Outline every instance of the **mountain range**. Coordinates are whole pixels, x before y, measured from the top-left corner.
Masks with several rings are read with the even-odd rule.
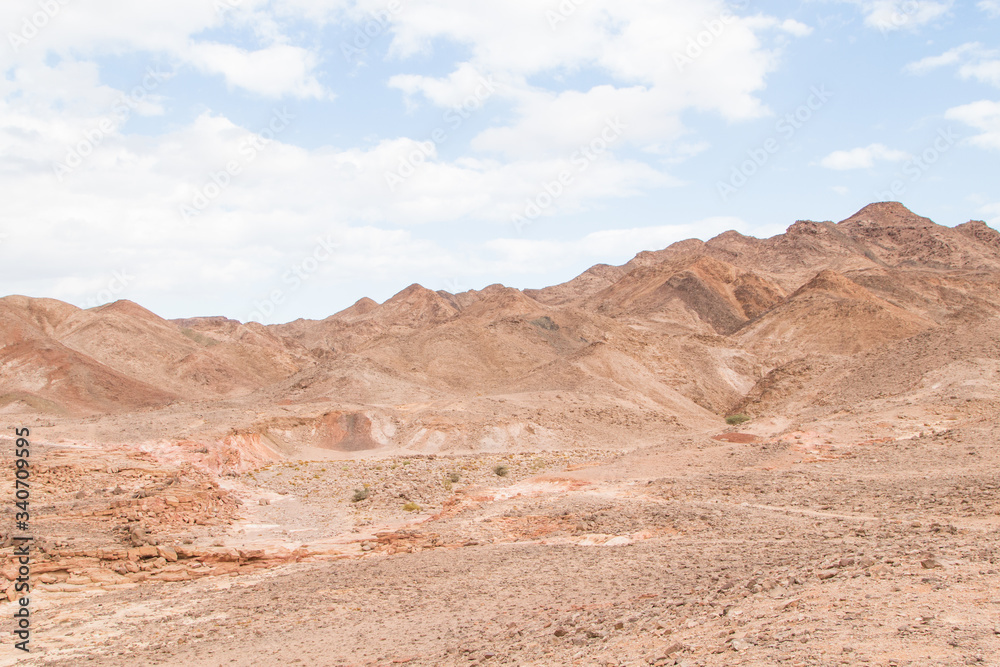
[[[694,239],[639,254],[624,266],[596,265],[565,284],[523,291],[499,285],[453,294],[413,284],[381,304],[366,298],[325,319],[266,326],[213,316],[166,320],[129,300],[84,310],[53,299],[10,296],[0,299],[0,413],[52,424],[90,424],[112,440],[164,440],[248,448],[265,458],[309,448],[354,452],[393,449],[422,452],[558,449],[581,445],[628,449],[673,434],[719,428],[728,415],[793,422],[864,409],[881,399],[929,391],[954,394],[992,379],[1000,349],[1000,233],[978,220],[948,228],[915,214],[897,202],[873,203],[842,222],[795,221],[782,235],[762,240],[730,231],[705,242]]]

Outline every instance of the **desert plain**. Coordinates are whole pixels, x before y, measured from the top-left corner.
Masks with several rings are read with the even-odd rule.
[[[946,227],[886,201],[837,222],[797,221],[781,235],[761,240],[732,232],[640,254],[623,266],[598,265],[564,284],[534,291],[494,286],[453,295],[412,285],[380,305],[366,298],[326,319],[265,326],[212,316],[166,321],[135,303],[120,301],[87,310],[47,298],[0,298],[0,416],[2,440],[4,635],[0,665],[608,665],[789,665],[1000,665],[1000,233],[978,220]],[[15,650],[11,614],[17,605],[14,512],[14,429],[31,430],[32,652]]]

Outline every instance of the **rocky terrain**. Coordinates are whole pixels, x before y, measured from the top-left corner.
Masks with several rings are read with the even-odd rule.
[[[497,285],[456,295],[411,286],[382,304],[366,299],[326,319],[264,327],[215,317],[168,321],[128,301],[85,310],[56,301],[15,296],[0,299],[0,412],[3,467],[13,472],[13,428],[32,431],[33,651],[26,656],[9,641],[0,647],[0,664],[329,665],[1000,665],[1000,447],[1000,233],[977,220],[949,229],[894,204],[880,202],[839,223],[800,221],[770,240],[729,233],[640,254],[623,267],[599,265],[561,286],[521,291]],[[14,601],[13,484],[5,486],[2,538],[7,599]]]

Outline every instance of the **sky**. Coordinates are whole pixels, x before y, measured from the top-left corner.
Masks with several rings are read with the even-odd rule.
[[[706,240],[731,228],[759,238],[781,233],[798,219],[840,221],[873,201],[895,200],[945,226],[976,219],[1000,224],[1000,0],[820,0],[771,2],[696,0],[276,0],[3,0],[0,11],[0,293],[55,298],[86,308],[128,298],[167,318],[219,315],[267,324],[328,316],[366,296],[381,302],[413,283],[452,293],[499,283],[520,288],[558,285],[597,263],[622,264],[638,253],[692,237]]]

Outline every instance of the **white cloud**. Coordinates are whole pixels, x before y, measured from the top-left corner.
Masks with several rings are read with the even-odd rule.
[[[807,25],[793,19],[786,19],[780,24],[780,28],[784,31],[796,37],[804,37],[812,34],[813,28]]]
[[[514,122],[481,131],[472,146],[486,156],[443,160],[434,152],[394,194],[386,191],[385,174],[419,146],[412,139],[385,140],[372,147],[304,150],[276,142],[263,159],[249,165],[203,216],[214,223],[228,224],[227,212],[315,208],[344,219],[391,225],[470,218],[506,222],[560,172],[573,169],[574,183],[547,214],[582,210],[600,198],[625,196],[646,188],[674,185],[677,181],[642,162],[616,157],[618,146],[633,145],[671,157],[670,143],[684,134],[680,113],[691,108],[712,109],[729,119],[752,118],[766,112],[755,95],[775,61],[744,20],[730,15],[722,21],[722,3],[673,2],[668,13],[639,1],[581,7],[553,30],[533,2],[471,7],[456,0],[425,0],[419,11],[406,4],[392,17],[393,48],[399,53],[433,39],[447,39],[469,44],[477,56],[445,77],[395,76],[389,84],[441,107],[454,106],[495,72],[500,92],[515,108]],[[130,224],[121,211],[146,210],[145,220],[164,230],[174,227],[177,207],[239,151],[248,133],[218,114],[205,113],[192,124],[159,137],[126,137],[117,125],[90,147],[85,140],[122,93],[101,83],[98,67],[80,55],[154,50],[169,53],[207,73],[219,73],[231,85],[266,96],[319,97],[323,92],[314,75],[318,61],[308,49],[280,42],[253,51],[219,41],[199,41],[196,36],[229,20],[265,25],[263,1],[247,0],[227,13],[190,0],[172,6],[137,10],[132,3],[104,0],[104,8],[118,12],[114,23],[71,3],[17,56],[0,92],[10,102],[0,112],[0,145],[9,157],[30,165],[6,184],[12,193],[36,190],[79,144],[88,149],[84,164],[67,176],[46,215],[65,222],[68,210],[92,224]],[[598,67],[625,84],[596,86],[590,90],[553,92],[528,83],[524,75],[584,66]],[[580,147],[598,139],[623,110],[621,142],[583,170],[573,162]],[[679,71],[671,55],[682,51],[706,28],[706,20],[722,30],[685,71]],[[282,5],[288,12],[315,10],[317,18],[348,11],[343,2],[287,1]],[[117,206],[125,182],[145,199],[138,208]],[[152,90],[132,113],[162,113],[162,102]],[[11,21],[33,8],[29,2],[10,2],[1,9]],[[527,30],[537,36],[524,55],[522,21],[530,15],[541,21]],[[55,66],[44,65],[38,56],[49,51],[64,54]],[[376,9],[374,2],[350,9],[363,15]],[[21,211],[26,220],[39,217],[29,209]],[[679,152],[695,144],[687,137]],[[168,205],[154,213],[156,200]],[[447,19],[428,23],[428,16]]]
[[[401,282],[410,273],[450,267],[452,275],[468,275],[480,261],[460,261],[433,244],[384,227],[455,221],[491,225],[502,235],[516,232],[509,220],[563,170],[572,170],[573,180],[537,225],[592,207],[595,203],[672,183],[670,179],[642,162],[623,160],[607,152],[580,171],[569,155],[551,159],[502,161],[468,158],[444,161],[434,151],[394,193],[386,186],[385,175],[420,146],[411,139],[385,140],[370,148],[322,148],[309,151],[283,142],[280,132],[272,143],[257,149],[248,141],[255,135],[218,114],[204,113],[189,125],[160,136],[127,135],[115,129],[87,147],[84,162],[57,181],[52,165],[76,150],[96,120],[90,116],[75,117],[49,109],[29,95],[0,108],[0,146],[6,168],[0,187],[7,219],[16,221],[1,249],[11,271],[23,260],[23,276],[32,275],[32,286],[11,283],[7,289],[87,302],[109,278],[109,270],[125,267],[138,274],[133,287],[156,299],[200,298],[207,284],[241,292],[258,286],[263,293],[273,280],[267,267],[284,270],[302,251],[301,241],[333,229],[345,242],[344,257],[326,271],[345,284],[369,270]],[[50,276],[30,268],[30,254],[15,248],[43,248]],[[204,210],[188,221],[181,215],[181,206]],[[80,252],[81,248],[104,248],[100,253]],[[225,174],[230,162],[239,173]],[[275,220],[281,220],[281,233],[275,233]],[[81,280],[65,281],[65,275],[79,276]]]
[[[446,77],[438,78],[420,75],[395,75],[389,79],[388,85],[402,91],[409,97],[421,95],[437,106],[444,108],[452,108],[461,107],[465,101],[472,97],[482,102],[495,92],[496,82],[491,78],[478,71],[469,63],[464,63]]]
[[[917,61],[909,63],[904,67],[904,71],[913,74],[923,74],[933,69],[944,66],[956,65],[965,61],[968,55],[973,54],[982,53],[982,45],[977,42],[970,42],[951,49],[937,56],[929,56]]]
[[[776,29],[796,37],[804,37],[812,34],[813,28],[805,24],[794,19],[789,19],[781,20],[776,17],[758,14],[744,18],[744,25],[756,31],[768,29]]]
[[[729,12],[723,3],[680,0],[655,5],[642,0],[556,4],[544,12],[531,0],[473,5],[462,0],[424,0],[417,5],[406,5],[393,19],[391,50],[398,58],[431,49],[440,42],[458,44],[470,50],[470,59],[445,76],[400,75],[389,82],[412,97],[418,94],[440,107],[454,106],[481,74],[500,81],[499,97],[513,106],[514,119],[504,126],[491,128],[473,142],[477,149],[502,153],[510,157],[562,154],[590,140],[607,118],[621,117],[631,124],[622,144],[660,152],[683,133],[682,114],[687,108],[713,112],[731,121],[753,119],[769,113],[756,94],[764,88],[766,75],[777,66],[777,52],[762,43],[760,33],[773,28],[796,35],[807,35],[811,28],[791,19],[783,21],[768,16],[739,17]],[[583,71],[594,71],[612,82],[585,90],[545,89],[536,82],[538,77]]]
[[[11,47],[0,49],[0,68],[29,67],[45,60],[46,54],[55,53],[70,61],[93,59],[101,56],[133,53],[160,54],[177,61],[190,64],[204,72],[223,75],[228,85],[269,97],[319,97],[326,94],[315,78],[319,60],[307,49],[290,45],[275,23],[273,14],[263,11],[268,0],[240,0],[233,9],[219,10],[226,1],[184,0],[168,3],[137,3],[124,0],[96,0],[86,3],[52,1],[52,7],[59,7],[47,13],[39,11],[39,4],[30,0],[6,0],[0,6],[0,24],[15,27],[5,35]],[[254,50],[197,39],[198,34],[223,27],[230,23],[251,28],[267,45]],[[295,9],[293,0],[284,0],[278,8]],[[316,2],[331,11],[338,2]]]
[[[602,134],[611,123],[617,146],[628,144],[643,146],[653,142],[674,140],[684,133],[676,103],[661,91],[640,87],[618,88],[604,84],[585,92],[567,91],[560,93],[535,90],[522,94],[518,106],[518,121],[511,125],[491,128],[483,132],[472,141],[476,149],[514,156],[570,155]]]
[[[927,57],[907,65],[903,70],[915,74],[922,74],[941,66],[959,65],[958,72],[960,77],[964,79],[974,79],[1000,88],[1000,52],[984,48],[978,41],[964,44],[949,50],[940,55]]]
[[[218,10],[226,1],[185,0],[149,8],[122,0],[91,0],[104,11],[96,12],[93,6],[69,3],[25,49],[39,57],[49,50],[74,59],[141,51],[165,54],[204,73],[222,75],[228,85],[268,97],[322,98],[331,96],[316,76],[320,62],[313,49],[294,44],[281,28],[282,20],[304,19],[321,24],[336,20],[364,21],[377,16],[395,57],[405,57],[449,42],[467,48],[472,56],[447,75],[401,74],[391,77],[388,84],[406,93],[412,104],[418,96],[442,108],[459,105],[483,77],[495,77],[505,89],[500,96],[513,105],[515,118],[499,132],[506,137],[506,154],[565,151],[568,145],[590,140],[592,129],[587,123],[577,123],[575,137],[565,121],[567,104],[599,105],[604,116],[628,114],[637,120],[626,142],[642,149],[666,152],[682,130],[681,115],[688,108],[714,112],[729,120],[754,119],[769,112],[758,97],[768,73],[777,67],[777,49],[762,43],[761,34],[773,28],[802,37],[812,29],[796,20],[757,15],[749,17],[734,16],[722,1],[673,0],[663,3],[634,0],[564,3],[545,10],[532,0],[479,4],[455,0],[239,0],[232,9]],[[592,69],[615,83],[589,91],[554,91],[541,88],[531,77],[577,72]],[[201,35],[230,25],[252,29],[263,45],[253,49],[206,39]],[[0,11],[12,22],[37,10],[30,0],[9,0]],[[494,139],[484,136],[484,150]]]
[[[985,100],[948,109],[945,118],[961,121],[981,132],[982,133],[969,139],[969,143],[984,148],[1000,149],[1000,101],[992,101]]]
[[[2,49],[2,58],[30,58],[50,50],[64,55],[94,53],[114,54],[129,51],[178,52],[192,35],[223,24],[227,17],[216,9],[216,3],[202,0],[179,0],[169,3],[137,3],[126,0],[95,0],[85,3],[55,1],[56,9],[42,12],[36,0],[5,0],[0,6],[0,25],[11,27],[2,32],[5,40],[10,40],[8,30],[27,42],[17,42],[17,48]],[[248,5],[261,4],[256,0],[245,0]],[[46,14],[48,18],[40,18],[40,12]]]
[[[337,19],[349,13],[361,14],[366,11],[373,13],[378,10],[384,9],[387,4],[386,0],[381,0],[377,3],[366,0],[359,0],[353,3],[349,0],[275,0],[270,7],[271,11],[277,16],[308,20],[313,22],[326,23]],[[242,7],[242,0],[220,0],[224,2],[232,2]]]
[[[248,51],[229,44],[207,43],[192,43],[185,53],[186,59],[204,72],[223,75],[229,85],[268,97],[279,98],[286,96],[301,98],[318,98],[327,94],[313,75],[318,61],[314,54],[303,48],[280,44],[254,51]]]
[[[861,147],[849,150],[840,150],[832,152],[821,160],[820,164],[824,167],[836,170],[846,170],[872,168],[876,161],[901,161],[910,156],[904,151],[891,149],[880,143],[875,143],[865,147]]]
[[[477,246],[464,258],[399,227],[427,224],[483,225],[513,235],[512,219],[566,171],[572,180],[534,222],[533,231],[618,198],[677,185],[677,179],[646,162],[652,154],[663,166],[705,149],[705,141],[685,127],[683,117],[694,110],[737,122],[769,114],[759,97],[789,35],[807,36],[812,28],[791,19],[729,15],[722,0],[599,0],[542,7],[532,0],[471,4],[463,0],[403,0],[392,12],[390,0],[241,0],[222,12],[214,0],[139,3],[129,0],[70,1],[16,49],[0,49],[0,196],[5,202],[2,252],[7,267],[23,278],[6,289],[85,301],[122,267],[138,274],[132,287],[155,300],[202,304],[211,289],[265,292],[320,233],[336,232],[343,256],[320,270],[344,284],[369,273],[399,281],[418,271],[438,270],[455,275],[477,275],[497,267],[530,273],[529,251],[501,253],[501,248],[549,248],[568,260],[574,252],[606,260],[605,252],[665,245],[678,234],[704,233],[702,225],[607,232],[553,245]],[[479,110],[471,150],[457,157],[388,130],[368,144],[342,137],[343,146],[297,147],[281,135],[258,149],[248,143],[262,127],[240,127],[209,100],[169,98],[159,79],[126,105],[124,120],[110,114],[129,92],[110,85],[127,67],[107,75],[106,62],[170,62],[160,78],[193,73],[221,77],[229,87],[269,98],[327,99],[317,44],[304,40],[302,26],[369,20],[379,12],[396,72],[387,82],[410,102],[448,109],[464,103],[488,79],[505,117]],[[445,73],[429,76],[420,59],[400,60],[444,47],[469,55]],[[0,4],[0,25],[20,26],[38,11],[38,0],[7,0]],[[391,190],[385,176],[419,155],[413,175]],[[125,132],[129,117],[177,113],[138,132]],[[188,221],[180,214],[201,196],[203,212]],[[30,248],[44,248],[45,267],[33,267]],[[602,148],[594,158],[580,159],[583,146]],[[59,181],[52,168],[77,160]],[[576,89],[565,81],[597,81]],[[736,223],[718,220],[718,232]]]
[[[597,262],[627,261],[639,249],[661,249],[675,242],[695,237],[706,239],[729,230],[747,230],[747,225],[741,218],[721,216],[685,224],[606,230],[591,233],[581,238],[562,241],[506,238],[496,239],[485,244],[484,248],[496,254],[496,261],[513,266],[525,267],[529,266],[568,265],[579,262],[582,257]]]
[[[972,78],[984,83],[1000,88],[1000,59],[988,60],[984,59],[977,62],[964,64],[959,70],[960,76],[964,79]]]
[[[978,8],[993,18],[1000,17],[1000,1],[996,0],[982,0],[976,4]]]
[[[955,0],[841,0],[859,6],[864,15],[865,25],[885,33],[901,30],[913,30],[925,25],[931,24],[948,15]]]
[[[996,229],[1000,223],[1000,202],[990,203],[977,209],[978,213],[984,216],[986,222]]]

